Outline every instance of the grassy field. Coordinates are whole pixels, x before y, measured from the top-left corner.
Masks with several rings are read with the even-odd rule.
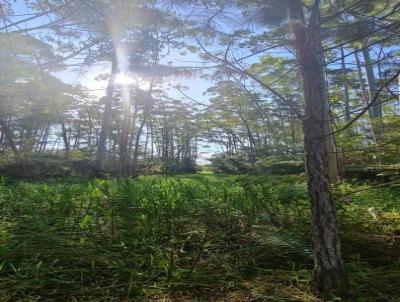
[[[117,179],[78,181],[67,179],[57,181],[0,183],[0,301],[233,301],[320,301],[310,293],[309,283],[312,266],[308,201],[303,176],[266,177],[234,176],[217,176],[210,174],[195,174],[175,177],[141,177],[134,179]],[[400,301],[400,188],[395,186],[372,188],[368,185],[343,183],[334,189],[338,207],[338,215],[343,241],[343,251],[350,284],[350,301]],[[332,301],[340,301],[340,297],[332,297]]]

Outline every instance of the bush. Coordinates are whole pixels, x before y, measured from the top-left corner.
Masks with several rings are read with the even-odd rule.
[[[89,159],[82,157],[71,158],[73,157],[65,158],[64,156],[56,154],[38,154],[22,160],[3,163],[3,164],[0,168],[0,175],[4,176],[10,179],[35,179],[33,180],[58,177],[79,176],[77,175],[90,176],[95,175],[95,170],[93,165]]]
[[[249,161],[238,156],[229,156],[223,155],[221,156],[217,156],[211,159],[210,158],[212,168],[214,172],[219,173],[234,174],[247,173],[251,172],[254,168],[252,164]]]
[[[305,171],[303,161],[299,160],[283,160],[283,158],[263,158],[256,161],[256,163],[252,163],[247,160],[237,156],[218,156],[211,159],[212,167],[215,173],[223,173],[230,174],[228,173],[239,174],[243,173],[258,174],[283,175],[299,174]]]
[[[305,170],[303,161],[294,161],[296,160],[288,161],[278,161],[272,162],[267,159],[268,160],[264,160],[262,159],[257,161],[256,165],[256,172],[259,174],[285,175],[298,174],[303,173]]]
[[[400,167],[397,165],[391,165],[369,166],[361,166],[349,165],[345,167],[345,177],[350,179],[354,179],[372,181],[390,181],[399,177],[400,173]]]

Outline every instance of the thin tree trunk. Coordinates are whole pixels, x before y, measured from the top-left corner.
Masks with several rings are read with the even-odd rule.
[[[144,159],[147,159],[147,153],[149,138],[149,126],[147,121],[146,126],[146,135],[144,149],[144,153],[143,155]]]
[[[123,109],[123,120],[122,131],[120,139],[120,145],[119,164],[118,173],[120,176],[123,175],[126,170],[126,165],[128,153],[128,148],[129,132],[131,124],[131,97],[130,94],[128,100],[124,100]]]
[[[48,138],[50,126],[50,122],[47,123],[49,124],[47,124],[45,132],[42,139],[39,151],[39,153],[45,151],[47,146]]]
[[[153,159],[154,157],[154,138],[153,127],[151,118],[149,124],[150,128],[150,132],[151,146],[151,157],[149,158]]]
[[[146,108],[144,114],[144,115],[140,125],[137,131],[135,142],[134,150],[132,167],[133,171],[133,173],[137,173],[137,167],[139,151],[139,145],[140,139],[142,132],[142,130],[146,122],[148,113]]]
[[[345,55],[343,47],[340,47],[341,57],[341,58],[342,78],[344,90],[344,94],[345,112],[345,116],[346,122],[349,122],[351,120],[350,107],[349,89],[347,79],[347,73],[346,66]]]
[[[247,120],[239,112],[238,114],[240,119],[241,119],[245,126],[248,138],[249,144],[249,152],[250,161],[251,163],[255,163],[256,159],[255,144],[254,136],[251,130]]]
[[[82,119],[80,117],[78,121],[78,126],[77,133],[76,133],[73,145],[73,150],[75,150],[79,148],[81,140],[81,136],[82,128],[81,130],[82,126],[81,127],[82,123]]]
[[[362,101],[363,101],[366,106],[368,102],[368,94],[364,81],[364,79],[361,64],[360,59],[358,55],[358,51],[359,51],[356,47],[354,54],[355,59],[356,63],[358,77],[359,83],[360,81],[361,95]],[[369,109],[369,114],[371,114],[370,111]]]
[[[373,100],[378,89],[376,84],[376,80],[370,55],[368,47],[363,47],[362,52],[364,60],[366,73],[369,90],[368,91],[369,101]],[[374,135],[378,143],[379,143],[381,137],[383,133],[382,110],[382,105],[379,99],[376,99],[375,105],[371,106],[370,114],[372,119],[372,126],[374,133]]]
[[[327,137],[327,121],[329,120],[326,82],[324,76],[323,63],[320,56],[321,44],[318,25],[313,25],[314,21],[310,20],[310,27],[306,28],[300,0],[287,0],[290,29],[294,37],[294,46],[296,50],[303,80],[303,84],[305,104],[305,116],[303,120],[305,152],[308,192],[311,199],[311,220],[314,258],[313,285],[315,291],[323,296],[333,291],[344,293],[346,289],[346,281],[341,254],[340,242],[336,222],[335,205],[331,195],[328,175],[329,147],[326,143]],[[319,6],[313,8],[319,10]],[[314,23],[318,24],[319,20]],[[318,5],[317,1],[314,5]]]
[[[134,104],[132,117],[131,120],[131,124],[132,126],[130,130],[131,130],[131,134],[129,138],[129,154],[132,154],[132,152],[134,145],[135,137],[134,133],[136,129],[136,124],[138,113],[138,104],[136,101]]]
[[[360,83],[361,93],[361,98],[365,106],[367,106],[369,102],[369,97],[366,85],[365,86],[362,68],[360,59],[358,55],[358,51],[357,47],[354,54],[357,68],[358,79]],[[370,107],[368,110],[368,114],[371,127],[372,131],[372,138],[375,143],[377,142],[372,126],[373,115]]]
[[[88,149],[91,149],[92,142],[92,138],[93,134],[92,135],[93,129],[93,125],[89,114],[88,119],[88,125],[89,123],[88,130],[88,134],[87,145]]]
[[[62,116],[58,111],[57,114],[59,118],[61,126],[62,136],[64,144],[65,152],[65,157],[69,157],[70,147],[69,140],[67,134],[67,130],[65,125],[64,120]]]
[[[9,127],[6,122],[3,118],[0,118],[0,123],[1,129],[13,153],[16,158],[19,158],[19,152],[15,142],[14,135],[12,131]]]
[[[113,54],[110,78],[107,89],[107,94],[105,98],[105,104],[102,121],[101,129],[98,142],[96,156],[96,169],[99,171],[103,169],[103,165],[106,149],[106,143],[109,133],[112,114],[112,109],[114,86],[115,76],[117,72],[117,60],[114,53]]]

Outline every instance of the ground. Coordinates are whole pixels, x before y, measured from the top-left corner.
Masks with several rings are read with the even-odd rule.
[[[303,175],[293,176],[224,176],[205,173],[170,177],[149,176],[132,179],[65,179],[36,182],[3,182],[0,187],[0,301],[248,301],[320,301],[310,291],[310,276],[313,267],[309,231],[309,204]],[[377,186],[348,181],[335,186],[334,191],[343,246],[343,253],[350,286],[349,297],[331,297],[330,301],[400,301],[400,188],[395,185]]]

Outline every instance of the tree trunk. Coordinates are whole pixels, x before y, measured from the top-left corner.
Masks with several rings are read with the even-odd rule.
[[[120,145],[119,164],[118,173],[121,177],[126,171],[126,167],[128,154],[128,150],[129,132],[131,124],[131,96],[129,95],[127,100],[123,100],[123,117],[122,132],[120,138]]]
[[[154,138],[153,125],[151,119],[150,120],[149,124],[150,128],[150,132],[151,146],[151,157],[149,158],[153,159],[154,157]]]
[[[337,159],[337,154],[335,142],[332,133],[333,131],[331,122],[332,118],[330,113],[327,92],[326,82],[325,82],[323,66],[324,66],[322,45],[320,43],[317,48],[318,50],[316,55],[316,59],[319,63],[320,70],[321,74],[321,80],[323,84],[323,94],[319,100],[321,104],[321,114],[323,118],[324,142],[326,150],[327,156],[327,165],[326,167],[327,171],[328,179],[331,184],[336,184],[339,180],[339,171]],[[310,96],[316,97],[314,94],[319,88],[313,86],[313,82],[307,82],[307,85],[309,85],[310,92]],[[311,81],[315,80],[314,77]]]
[[[358,77],[359,83],[360,81],[361,95],[362,101],[363,101],[366,106],[368,102],[368,94],[367,90],[365,86],[363,74],[361,64],[360,59],[358,55],[358,51],[359,51],[356,47],[354,50],[354,55],[356,63]],[[369,112],[368,110],[370,117],[370,109]]]
[[[47,144],[48,137],[49,133],[50,125],[52,123],[48,122],[43,136],[41,140],[39,151],[40,154],[41,152],[45,151]]]
[[[363,47],[362,52],[364,60],[368,86],[369,88],[368,93],[368,97],[370,103],[373,100],[378,89],[377,90],[376,80],[370,55],[368,47]],[[375,100],[375,105],[371,106],[370,114],[374,135],[378,143],[379,143],[381,137],[383,133],[382,110],[382,105],[379,99]]]
[[[74,140],[73,147],[72,145],[73,150],[75,150],[79,148],[81,140],[82,124],[82,119],[80,118],[79,117],[78,124],[77,128],[78,127]]]
[[[62,116],[58,111],[57,114],[59,118],[61,126],[62,136],[64,144],[65,152],[65,157],[69,157],[70,150],[70,146],[67,134],[67,131],[64,120]]]
[[[106,142],[109,132],[112,114],[112,106],[113,100],[114,84],[115,76],[117,72],[117,61],[114,53],[113,54],[110,78],[107,89],[107,94],[105,98],[105,104],[102,121],[101,129],[98,142],[96,156],[96,169],[99,171],[103,169],[103,165],[106,148]]]
[[[331,146],[327,145],[327,138],[332,136],[326,136],[332,131],[327,129],[329,117],[326,81],[324,77],[323,63],[321,59],[321,44],[318,21],[311,20],[308,28],[306,28],[300,0],[287,0],[288,6],[288,15],[290,28],[294,38],[294,43],[303,80],[303,84],[305,104],[305,116],[303,120],[305,152],[308,191],[311,199],[311,220],[314,258],[313,287],[316,292],[323,296],[331,292],[344,293],[346,289],[346,281],[341,254],[340,242],[336,223],[335,206],[331,195],[328,174],[329,154]],[[313,8],[319,10],[318,6]]]
[[[146,135],[144,147],[144,151],[143,155],[144,159],[147,159],[147,153],[149,138],[149,125],[147,121],[146,124]]]
[[[137,131],[135,142],[133,158],[132,169],[134,174],[138,173],[137,172],[137,166],[138,162],[139,150],[140,136],[141,138],[143,128],[147,120],[148,112],[148,111],[145,107],[143,114],[143,118]]]
[[[7,122],[2,118],[0,118],[0,123],[1,129],[13,153],[16,158],[19,158],[19,152],[15,142],[14,135],[12,131],[7,124]]]
[[[358,79],[360,83],[361,93],[361,98],[366,107],[367,106],[369,102],[369,98],[368,93],[364,80],[361,63],[359,58],[358,53],[359,50],[356,48],[354,53],[357,69]],[[371,127],[372,131],[372,138],[375,143],[377,142],[373,128],[372,124],[373,116],[371,109],[370,107],[368,110],[368,114]]]
[[[345,112],[345,116],[346,122],[350,122],[351,118],[350,109],[350,104],[349,91],[347,79],[347,72],[346,67],[345,56],[343,47],[340,47],[341,57],[341,58],[342,78],[344,90],[344,94]]]

